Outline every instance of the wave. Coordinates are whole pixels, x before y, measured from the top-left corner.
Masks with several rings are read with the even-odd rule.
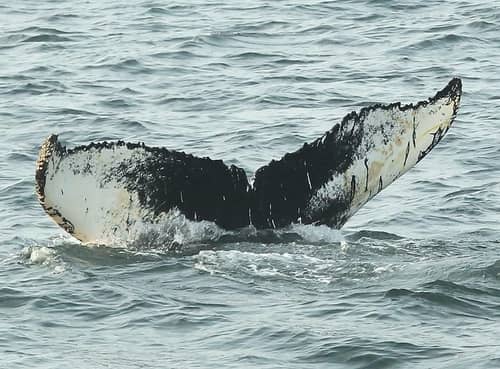
[[[24,28],[20,30],[14,31],[11,32],[14,33],[30,33],[51,34],[56,35],[67,34],[71,34],[75,32],[68,32],[59,30],[59,29],[47,27],[32,26],[30,27]]]
[[[31,43],[44,42],[42,43],[51,42],[69,42],[74,41],[74,40],[68,37],[58,36],[60,35],[54,34],[39,34],[41,35],[30,36],[21,41],[27,43]]]

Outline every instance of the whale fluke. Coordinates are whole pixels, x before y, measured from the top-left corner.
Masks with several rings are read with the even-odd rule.
[[[42,144],[36,166],[36,190],[40,203],[50,217],[68,232],[83,242],[107,244],[130,240],[141,226],[156,225],[168,222],[172,216],[181,216],[193,221],[210,221],[225,229],[234,229],[252,225],[258,228],[279,228],[293,223],[325,224],[338,229],[364,204],[422,159],[438,144],[450,127],[457,113],[462,91],[461,80],[456,78],[433,97],[415,104],[377,104],[349,114],[318,139],[257,170],[251,185],[244,170],[233,165],[229,167],[220,160],[196,157],[182,152],[121,141],[93,143],[69,149],[61,145],[56,135],[52,135]]]

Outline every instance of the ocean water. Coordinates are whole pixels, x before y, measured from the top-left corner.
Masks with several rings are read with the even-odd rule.
[[[500,120],[500,5],[498,1],[376,0],[342,1],[220,1],[26,0],[0,3],[0,368],[500,368]],[[43,212],[34,193],[34,165],[40,143],[53,132],[70,146],[101,140],[138,141],[220,159],[244,167],[248,173],[319,136],[351,111],[376,102],[414,102],[431,96],[456,75],[464,81],[462,105],[454,125],[441,144],[417,166],[365,206],[340,232],[326,227],[296,226],[274,232],[246,230],[231,232],[190,224],[175,224],[163,244],[113,248],[82,246],[63,232]],[[173,238],[179,247],[167,247]]]

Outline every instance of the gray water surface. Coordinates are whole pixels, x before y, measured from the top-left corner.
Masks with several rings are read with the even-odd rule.
[[[499,229],[500,197],[500,6],[498,1],[374,0],[346,1],[118,1],[24,1],[0,3],[0,368],[500,368],[500,260]],[[463,79],[464,95],[457,120],[443,142],[416,167],[357,213],[340,232],[323,227],[294,226],[277,232],[213,232],[188,224],[175,229],[182,246],[170,252],[166,247],[111,248],[82,246],[65,234],[43,212],[34,194],[34,165],[40,143],[52,132],[69,146],[101,140],[139,141],[219,159],[245,168],[248,173],[318,137],[349,112],[376,102],[416,102],[432,95],[456,75]]]

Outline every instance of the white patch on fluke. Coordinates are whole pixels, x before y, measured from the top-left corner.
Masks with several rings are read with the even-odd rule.
[[[345,172],[335,175],[316,192],[311,199],[307,210],[311,213],[321,213],[335,200],[352,196],[351,204],[344,215],[345,220],[349,218],[367,202],[383,189],[414,166],[420,159],[422,154],[427,152],[437,143],[435,135],[442,137],[447,131],[453,121],[459,98],[455,100],[446,95],[437,101],[416,107],[402,110],[399,104],[395,104],[388,108],[377,108],[369,111],[364,119],[364,130],[361,143],[350,166]],[[348,132],[353,127],[346,127]],[[351,188],[354,182],[355,188]]]
[[[120,167],[127,171],[133,170],[152,154],[141,146],[131,147],[124,145],[114,145],[95,147],[89,147],[84,150],[66,151],[58,150],[53,137],[43,143],[39,160],[39,171],[43,171],[44,182],[43,189],[38,188],[41,204],[55,222],[64,228],[75,237],[84,243],[114,245],[131,244],[142,247],[167,247],[192,242],[217,239],[222,233],[221,229],[211,222],[194,222],[188,219],[175,207],[167,212],[156,214],[148,207],[141,205],[138,193],[127,188],[129,179],[125,173],[119,173]],[[46,166],[45,171],[41,167],[41,162]]]
[[[83,242],[103,244],[113,244],[133,240],[141,230],[144,224],[153,219],[151,212],[140,205],[137,193],[128,191],[125,185],[116,178],[107,175],[123,163],[131,164],[138,163],[149,154],[140,147],[130,149],[125,146],[113,146],[109,148],[98,148],[92,147],[85,151],[77,151],[68,155],[59,153],[56,149],[52,152],[47,164],[44,191],[44,206],[58,224],[69,222],[75,237]],[[161,219],[155,219],[156,223]]]

